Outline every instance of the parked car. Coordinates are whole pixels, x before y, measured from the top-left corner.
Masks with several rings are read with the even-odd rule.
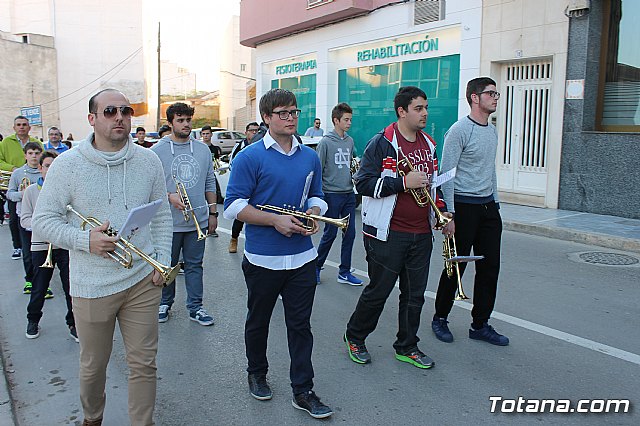
[[[220,147],[223,153],[230,153],[237,142],[238,142],[245,138],[244,133],[233,131],[229,131],[226,130],[222,131],[214,131],[212,137],[211,142],[213,146]]]
[[[198,140],[201,140],[201,128],[196,128],[198,129],[192,129],[191,133],[191,137]],[[227,130],[227,129],[219,127],[212,127],[212,132],[218,131]]]

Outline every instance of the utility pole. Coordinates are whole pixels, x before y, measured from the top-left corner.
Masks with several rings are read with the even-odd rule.
[[[157,69],[158,73],[157,82],[157,104],[156,127],[156,132],[160,128],[161,112],[161,58],[161,25],[158,21],[158,29],[157,52]]]

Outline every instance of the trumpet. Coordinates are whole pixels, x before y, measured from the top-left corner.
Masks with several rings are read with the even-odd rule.
[[[8,171],[0,170],[0,191],[7,191],[8,189],[12,172]]]
[[[313,230],[314,226],[313,221],[316,220],[324,222],[336,226],[344,231],[349,226],[350,215],[340,219],[329,218],[319,215],[309,214],[292,209],[270,205],[256,205],[257,208],[261,210],[268,210],[273,212],[292,216],[306,220],[302,225],[305,230],[309,231]]]
[[[55,267],[54,266],[52,258],[52,245],[50,242],[48,245],[47,256],[44,263],[39,267],[42,268],[47,268],[51,269]]]
[[[180,270],[179,265],[173,266],[166,266],[160,263],[142,251],[126,239],[120,237],[115,243],[117,249],[113,252],[107,252],[108,256],[125,268],[130,269],[133,264],[133,252],[152,266],[156,271],[160,273],[165,284],[174,280]],[[84,230],[87,224],[93,228],[101,226],[102,222],[93,217],[86,217],[77,212],[71,205],[67,205],[67,210],[73,213],[82,220],[81,227]],[[117,231],[111,227],[102,232],[109,236],[117,236]]]
[[[207,234],[203,232],[199,224],[194,210],[189,199],[184,183],[180,182],[174,174],[173,179],[176,185],[176,189],[181,201],[185,206],[185,210],[182,211],[183,216],[185,221],[193,220],[194,221],[198,237],[197,240],[199,241],[203,240],[207,238]]]
[[[468,262],[478,260],[476,257],[468,256],[457,256],[456,244],[454,235],[450,235],[444,237],[443,246],[443,253],[445,269],[448,277],[451,278],[455,274],[457,282],[457,288],[454,300],[464,300],[469,299],[464,292],[461,280],[461,276],[459,266],[459,262]],[[410,189],[409,191],[418,205],[422,207],[430,206],[434,213],[436,222],[434,227],[439,230],[453,220],[445,216],[439,209],[431,196],[427,187],[416,189]],[[403,164],[411,171],[415,171],[414,167],[407,157],[403,153],[401,148],[398,148],[398,154],[402,156],[398,161],[398,165],[397,169],[400,176],[404,176],[407,174],[399,167]]]

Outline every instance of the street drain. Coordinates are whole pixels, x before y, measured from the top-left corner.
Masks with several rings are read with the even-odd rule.
[[[579,257],[582,261],[593,264],[617,266],[626,266],[638,264],[640,260],[635,257],[623,254],[606,252],[587,252],[579,254]]]

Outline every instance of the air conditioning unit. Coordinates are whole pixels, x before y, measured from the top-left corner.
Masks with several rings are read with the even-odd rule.
[[[445,19],[445,0],[415,0],[414,9],[414,25],[418,25],[443,20]]]

